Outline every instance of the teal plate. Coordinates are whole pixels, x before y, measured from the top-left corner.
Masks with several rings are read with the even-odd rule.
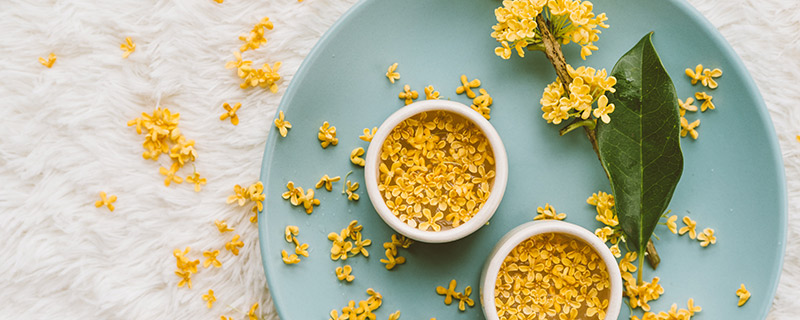
[[[365,290],[372,287],[384,295],[384,304],[376,313],[379,320],[400,309],[403,319],[484,319],[479,304],[460,313],[455,305],[446,306],[434,290],[457,278],[459,291],[471,284],[476,303],[480,270],[495,242],[510,229],[534,218],[536,207],[549,203],[568,216],[567,220],[593,230],[600,226],[586,200],[593,192],[611,190],[586,137],[579,132],[560,137],[557,126],[547,124],[541,117],[539,101],[544,87],[556,77],[545,55],[532,51],[523,59],[502,60],[493,53],[497,44],[489,35],[499,1],[366,0],[358,3],[327,32],[303,63],[284,96],[279,108],[294,126],[283,139],[273,130],[268,139],[261,174],[267,197],[259,225],[262,258],[272,297],[282,320],[326,319],[331,309],[341,309],[350,300],[366,300]],[[686,168],[669,207],[673,214],[690,216],[697,221],[699,230],[708,227],[716,229],[718,244],[703,249],[687,236],[674,236],[663,226],[656,230],[662,263],[656,272],[646,267],[646,278],[660,277],[666,293],[650,305],[654,311],[666,310],[673,302],[684,307],[689,297],[704,309],[696,319],[765,319],[778,283],[785,245],[787,217],[785,181],[779,149],[770,119],[758,90],[737,55],[711,25],[684,1],[595,0],[595,12],[607,12],[610,26],[596,43],[600,50],[582,62],[576,44],[563,47],[569,63],[611,69],[618,58],[648,32],[654,31],[654,43],[675,83],[679,97],[686,98],[705,88],[691,85],[683,70],[698,64],[724,70],[717,89],[710,92],[718,109],[686,115],[691,121],[702,118],[699,140],[681,139]],[[461,73],[479,79],[494,99],[491,122],[504,140],[509,157],[510,173],[506,196],[489,224],[470,236],[450,244],[416,244],[401,253],[409,261],[388,272],[378,260],[384,257],[382,245],[393,233],[374,211],[363,187],[363,168],[350,164],[349,155],[354,148],[368,146],[358,138],[364,128],[377,126],[404,103],[396,97],[406,83],[423,95],[423,86],[434,85],[444,98],[469,104],[467,97],[455,94]],[[330,260],[328,233],[339,231],[355,218],[364,225],[363,236],[372,240],[369,258],[359,256],[348,259],[356,279],[346,285],[337,280],[333,269],[346,263]],[[280,198],[290,180],[305,188],[312,188],[322,175],[341,176],[352,170],[351,180],[361,183],[361,201],[350,202],[341,194],[342,182],[334,183],[334,192],[316,189],[321,205],[310,215]],[[310,244],[310,256],[295,266],[281,262],[281,250],[292,251],[293,246],[284,241],[283,230],[288,225],[300,226],[299,241]],[[316,135],[324,120],[337,127],[339,145],[322,149]],[[736,288],[743,282],[753,295],[745,306],[737,307]],[[402,78],[394,85],[383,76],[388,66],[397,61]],[[629,312],[624,305],[620,319],[627,319]]]

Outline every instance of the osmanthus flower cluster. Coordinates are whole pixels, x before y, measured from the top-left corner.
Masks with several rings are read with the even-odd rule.
[[[277,92],[278,88],[276,82],[280,80],[281,76],[277,72],[281,65],[281,62],[276,62],[272,67],[267,63],[258,68],[252,66],[253,61],[247,60],[243,60],[241,53],[250,50],[258,49],[262,44],[266,44],[267,40],[264,36],[266,30],[272,30],[274,26],[267,16],[253,26],[253,28],[250,33],[243,35],[238,38],[245,42],[238,51],[234,51],[234,55],[237,60],[226,62],[226,69],[237,69],[237,74],[244,82],[239,85],[243,89],[254,87],[268,88],[272,93]]]
[[[491,34],[502,46],[495,48],[495,53],[504,59],[509,59],[513,48],[520,57],[524,57],[524,49],[545,51],[545,47],[537,19],[540,15],[544,20],[548,28],[558,42],[565,44],[572,42],[581,46],[581,57],[584,59],[598,49],[593,43],[599,40],[600,28],[608,28],[609,26],[603,22],[607,20],[605,13],[595,15],[592,3],[588,1],[572,0],[503,0],[503,6],[494,10],[497,21]]]
[[[568,92],[558,79],[545,88],[540,102],[542,104],[543,118],[549,123],[559,124],[564,120],[572,118],[589,119],[592,115],[605,123],[610,123],[610,115],[615,108],[613,103],[608,103],[606,92],[615,92],[616,78],[608,75],[606,69],[596,70],[594,68],[582,66],[576,69],[567,64],[567,69],[573,80],[567,86]],[[597,101],[595,109],[592,107]]]
[[[184,179],[177,175],[177,171],[185,165],[195,161],[198,153],[194,147],[194,140],[187,139],[178,128],[180,113],[173,113],[167,108],[156,107],[152,114],[142,113],[141,117],[129,121],[126,125],[135,127],[138,134],[142,134],[146,130],[145,139],[143,146],[145,150],[142,154],[143,158],[157,161],[161,154],[167,154],[173,162],[169,169],[162,166],[158,171],[165,176],[164,184],[168,186],[173,182],[180,184]],[[206,184],[206,179],[201,177],[196,171],[190,176],[186,178],[196,185],[195,191],[200,191],[199,184]]]
[[[234,187],[234,194],[229,196],[226,200],[226,203],[230,204],[235,203],[239,206],[243,206],[248,202],[254,202],[251,211],[254,215],[249,220],[255,224],[258,220],[257,214],[263,210],[263,201],[266,197],[263,193],[263,184],[260,180],[245,188],[237,184]]]

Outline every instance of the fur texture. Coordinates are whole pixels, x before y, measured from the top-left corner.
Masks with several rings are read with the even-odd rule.
[[[258,311],[266,319],[277,319],[266,287],[258,247],[256,226],[248,221],[250,208],[224,204],[235,184],[248,185],[258,179],[263,149],[275,110],[288,83],[315,42],[356,0],[281,0],[259,1],[229,0],[219,4],[211,0],[132,1],[11,1],[0,5],[0,161],[0,319],[86,318],[159,319],[215,319],[224,314],[240,320],[255,301],[260,304]],[[794,139],[800,131],[800,86],[800,41],[800,4],[791,1],[771,0],[690,0],[721,32],[742,57],[766,99],[783,151],[790,201],[788,244],[783,274],[770,319],[793,319],[800,311],[800,143]],[[159,105],[181,113],[180,130],[195,141],[199,156],[195,166],[210,181],[199,194],[186,183],[165,188],[157,167],[170,164],[164,156],[157,162],[141,159],[143,138],[124,123]],[[243,55],[258,65],[282,60],[280,89],[277,95],[262,89],[240,90],[239,79],[223,66],[242,43],[237,39],[265,15],[275,22],[275,29],[267,32],[268,44]],[[202,269],[193,276],[193,289],[178,288],[173,249],[191,246],[190,258],[203,260],[202,251],[219,249],[223,268]],[[241,102],[239,126],[219,120],[222,102]],[[114,212],[92,206],[100,190],[119,196]],[[237,257],[221,247],[237,233],[246,244]],[[138,46],[128,59],[122,59],[119,45],[130,36]],[[53,52],[59,57],[51,70],[40,65],[36,58]],[[214,219],[225,219],[236,231],[221,235],[213,224]],[[200,296],[213,288],[218,300],[210,310]],[[191,173],[191,166],[181,170],[183,178]]]

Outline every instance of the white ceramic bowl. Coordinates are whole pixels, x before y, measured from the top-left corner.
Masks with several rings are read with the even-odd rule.
[[[428,100],[410,104],[400,109],[391,115],[381,124],[372,140],[366,153],[365,176],[365,183],[370,200],[381,218],[393,229],[399,233],[417,241],[429,243],[439,243],[455,241],[467,236],[486,224],[493,215],[503,196],[506,186],[508,175],[508,161],[504,146],[496,130],[485,118],[464,104],[445,100]],[[380,153],[385,140],[394,128],[403,121],[422,112],[439,110],[448,111],[462,116],[476,124],[487,138],[492,149],[495,161],[495,175],[490,195],[483,207],[469,221],[454,228],[436,232],[419,230],[408,225],[395,216],[387,206],[378,188],[378,182],[380,159]]]
[[[617,319],[622,304],[622,289],[623,285],[618,264],[609,249],[598,237],[588,230],[575,224],[554,220],[544,220],[528,222],[513,229],[500,239],[487,260],[482,271],[480,297],[484,314],[487,320],[499,320],[497,313],[494,293],[496,281],[500,267],[507,256],[518,244],[536,235],[548,233],[559,233],[569,235],[584,241],[594,249],[605,263],[610,279],[610,296],[605,319]]]

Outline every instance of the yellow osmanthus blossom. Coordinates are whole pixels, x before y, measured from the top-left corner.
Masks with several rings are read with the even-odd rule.
[[[351,154],[350,155],[350,161],[354,164],[360,166],[365,166],[365,159],[360,156],[364,155],[365,151],[362,147],[358,147],[358,148],[352,150]]]
[[[199,173],[195,172],[190,176],[187,176],[185,180],[190,183],[194,184],[194,190],[197,192],[201,191],[202,185],[204,185],[208,182],[206,178],[201,178]]]
[[[318,189],[323,187],[328,191],[332,191],[332,183],[341,180],[340,176],[332,177],[332,178],[325,174],[317,183],[314,187]]]
[[[680,111],[680,116],[683,117],[687,111],[696,112],[698,109],[698,107],[694,105],[693,106],[694,98],[690,97],[688,97],[685,102],[683,100],[679,99],[678,100]]]
[[[412,91],[409,85],[405,84],[403,88],[403,92],[399,93],[398,95],[399,99],[404,100],[406,106],[414,102],[413,101],[417,99],[419,95],[417,91]]]
[[[207,303],[208,309],[212,308],[213,302],[217,301],[213,290],[209,290],[207,294],[202,295],[202,297],[203,301],[207,301]]]
[[[395,63],[390,66],[389,67],[387,71],[386,76],[389,80],[391,83],[395,83],[396,80],[400,79],[400,75],[396,70],[398,66],[398,63]]]
[[[406,263],[405,257],[398,256],[398,252],[399,248],[409,248],[413,241],[409,239],[404,236],[399,236],[394,233],[391,237],[391,241],[383,243],[383,247],[385,250],[386,259],[380,259],[380,262],[385,264],[386,270],[392,270],[395,266]]]
[[[136,48],[136,45],[129,36],[125,38],[125,42],[120,45],[120,49],[124,51],[122,55],[123,58],[127,58],[132,52],[134,52]]]
[[[159,173],[165,176],[165,178],[164,182],[165,186],[169,186],[172,182],[179,184],[183,182],[182,178],[176,175],[178,168],[177,164],[173,164],[170,168],[171,169],[167,169],[164,167],[160,167],[159,169]]]
[[[538,215],[534,217],[533,221],[534,220],[564,220],[568,214],[564,213],[557,213],[555,209],[547,202],[544,208],[538,206],[537,211]]]
[[[618,217],[613,209],[615,205],[615,200],[613,195],[598,190],[598,193],[594,193],[587,199],[587,203],[596,207],[597,217],[596,215],[596,220],[601,222],[610,227],[614,227],[618,225]]]
[[[225,249],[231,251],[234,255],[238,255],[239,253],[239,248],[242,248],[244,245],[244,243],[238,239],[241,237],[238,234],[233,237],[231,241],[225,244]]]
[[[236,113],[241,106],[241,103],[236,103],[232,108],[227,102],[223,104],[223,108],[227,111],[220,116],[220,120],[224,120],[228,118],[230,118],[230,122],[234,125],[238,125],[239,121],[238,115]]]
[[[683,222],[686,226],[678,230],[679,234],[682,235],[688,232],[691,239],[696,239],[697,236],[696,231],[696,222],[687,216],[684,216],[682,220]]]
[[[701,241],[701,245],[702,247],[706,247],[710,244],[715,244],[716,242],[716,238],[714,234],[714,229],[710,228],[705,228],[702,233],[698,234],[697,237],[697,241]]]
[[[437,91],[435,91],[434,87],[431,85],[424,87],[424,91],[426,98],[426,100],[438,100],[441,94]]]
[[[460,311],[465,311],[466,307],[466,306],[473,307],[474,307],[474,300],[470,298],[470,296],[472,292],[472,286],[468,286],[464,289],[464,293],[457,293],[455,297],[459,300],[459,302],[458,307]]]
[[[256,214],[259,212],[263,211],[263,200],[267,197],[263,193],[263,184],[260,180],[255,183],[250,185],[247,189],[247,196],[248,200],[254,202],[254,206],[251,209],[252,212]],[[251,217],[251,222],[257,222],[252,218]],[[257,218],[257,215],[253,216]]]
[[[315,198],[314,199],[315,193],[313,189],[308,189],[305,195],[301,196],[298,200],[302,205],[304,208],[307,214],[311,214],[313,212],[313,208],[314,206],[318,206],[320,204],[320,200]]]
[[[192,288],[191,275],[191,273],[185,270],[179,270],[175,271],[175,274],[179,276],[181,279],[178,284],[178,287],[182,287],[185,285],[190,289]]]
[[[457,94],[462,94],[466,93],[467,97],[473,100],[476,96],[475,92],[471,89],[481,86],[481,81],[477,78],[470,81],[466,75],[461,75],[460,80],[462,85],[457,88],[456,91]]]
[[[681,117],[680,121],[681,129],[680,133],[681,137],[685,137],[689,135],[696,140],[700,134],[695,130],[700,124],[700,119],[695,120],[694,122],[690,123],[688,121],[685,117]]]
[[[224,0],[214,0],[215,2],[220,3],[220,4],[224,2]]]
[[[258,49],[262,44],[266,44],[268,42],[264,36],[265,30],[272,30],[274,26],[268,17],[263,17],[259,22],[255,24],[252,30],[248,34],[239,36],[239,39],[245,42],[240,49],[241,53],[251,49]]]
[[[348,200],[354,201],[358,201],[359,200],[359,196],[356,192],[356,191],[359,187],[359,183],[357,182],[353,183],[349,180],[347,180],[345,186],[345,191],[347,195]]]
[[[279,111],[279,115],[278,116],[274,121],[276,128],[278,128],[279,132],[282,137],[286,137],[288,133],[288,129],[292,128],[292,124],[288,121],[285,120],[283,111]]]
[[[619,244],[618,243],[613,245],[609,248],[611,252],[614,257],[619,258],[621,257],[621,252],[619,248]]]
[[[547,10],[547,14],[543,16],[546,20],[550,30],[556,40],[562,44],[575,43],[581,46],[581,57],[584,59],[598,49],[593,43],[599,40],[600,28],[610,27],[604,23],[607,19],[605,13],[594,15],[592,3],[588,1],[572,0],[552,0],[548,1],[540,0],[509,0],[503,2],[503,6],[495,9],[497,24],[492,27],[494,31],[490,34],[502,45],[495,49],[495,54],[505,59],[510,58],[512,46],[520,57],[524,56],[524,48],[544,51],[544,45],[536,19],[541,14]]]
[[[377,127],[374,127],[370,130],[369,128],[365,128],[363,131],[363,135],[358,138],[360,139],[367,142],[371,142],[377,130]]]
[[[388,320],[399,320],[400,318],[401,313],[399,310],[395,312],[391,314],[390,313]]]
[[[437,286],[436,289],[436,294],[445,296],[444,301],[445,305],[449,305],[452,303],[453,299],[457,294],[456,289],[457,283],[455,279],[452,279],[449,283],[447,288],[441,286]]]
[[[712,96],[707,94],[706,92],[697,92],[696,91],[695,96],[698,101],[703,100],[703,102],[701,105],[701,112],[705,112],[708,108],[714,110],[715,106],[712,101]]]
[[[596,70],[594,68],[582,66],[575,69],[571,66],[567,65],[568,72],[573,79],[572,83],[568,84],[569,92],[566,92],[558,79],[547,86],[544,90],[540,103],[542,105],[543,117],[548,123],[559,124],[563,121],[572,118],[588,119],[593,115],[599,116],[602,121],[610,120],[609,114],[614,110],[613,104],[609,105],[607,99],[602,99],[606,92],[615,92],[616,78],[608,75],[606,69]],[[597,100],[598,108],[592,110],[592,105]],[[601,98],[605,103],[600,103]]]
[[[704,69],[702,64],[698,64],[693,71],[691,68],[686,68],[685,71],[686,75],[690,78],[692,86],[693,85],[694,85],[703,78],[703,71]]]
[[[244,205],[248,199],[247,190],[238,184],[234,186],[234,194],[229,196],[226,201],[227,204],[236,203],[240,206],[244,206]]]
[[[228,227],[226,222],[223,220],[224,221],[215,220],[215,224],[221,234],[222,233],[232,231],[234,231],[234,229]]]
[[[197,271],[197,265],[199,264],[199,260],[191,260],[185,255],[188,255],[191,248],[187,247],[182,253],[179,249],[174,249],[173,254],[176,259],[176,265],[178,269],[174,273],[181,278],[180,282],[178,283],[178,287],[182,287],[186,284],[188,288],[192,288],[191,278],[191,274],[196,273]]]
[[[438,222],[444,219],[444,214],[440,211],[438,211],[434,214],[432,214],[431,210],[427,208],[422,209],[424,221],[420,222],[418,225],[418,230],[428,231],[429,228],[436,232],[441,230],[441,226]]]
[[[673,215],[669,217],[668,218],[666,224],[668,228],[673,234],[677,234],[677,225],[676,223],[677,219],[677,215]]]
[[[621,272],[626,273],[631,273],[637,271],[637,267],[633,263],[637,258],[637,253],[635,252],[627,252],[624,257],[620,260],[619,265]]]
[[[606,226],[606,227],[596,229],[595,231],[595,235],[604,242],[608,242],[608,238],[612,235],[614,234],[614,230],[610,227]]]
[[[287,184],[288,191],[283,193],[282,196],[283,199],[289,200],[292,205],[296,206],[300,205],[300,197],[304,196],[304,190],[300,187],[295,187],[293,182],[289,181]]]
[[[740,307],[746,303],[749,299],[751,295],[751,294],[746,288],[744,284],[741,284],[740,288],[736,290],[736,294],[739,298],[738,303],[737,305]]]
[[[287,255],[289,254],[285,251],[287,250],[282,250],[281,253],[282,257],[282,261],[286,264],[296,264],[300,262],[300,261],[299,257],[295,254]]]
[[[355,278],[352,274],[351,276],[352,268],[350,265],[346,265],[343,267],[337,267],[335,270],[336,275],[338,280],[343,281],[352,282]]]
[[[611,118],[607,115],[613,112],[615,108],[614,104],[608,104],[607,96],[603,95],[598,98],[597,103],[597,108],[593,112],[593,116],[600,119],[605,123],[609,123]]]
[[[319,129],[318,138],[321,143],[322,148],[326,148],[330,145],[334,145],[334,146],[338,144],[338,138],[336,138],[336,127],[330,125],[326,120]]]
[[[106,192],[102,191],[99,193],[101,200],[95,201],[95,206],[97,207],[106,206],[109,210],[113,212],[115,208],[113,204],[117,199],[116,195],[107,196]]]
[[[254,303],[251,307],[247,315],[248,316],[248,320],[258,320],[260,317],[260,315],[256,315],[256,310],[259,306],[259,304],[258,303]]]
[[[57,58],[55,54],[54,53],[50,53],[47,59],[43,58],[44,57],[39,57],[38,60],[40,63],[48,68],[51,68],[56,61]]]
[[[219,268],[223,265],[221,263],[217,258],[218,253],[219,255],[219,250],[215,250],[213,251],[204,251],[203,256],[207,258],[206,259],[203,263],[204,268],[207,268],[212,265],[217,268]]]

